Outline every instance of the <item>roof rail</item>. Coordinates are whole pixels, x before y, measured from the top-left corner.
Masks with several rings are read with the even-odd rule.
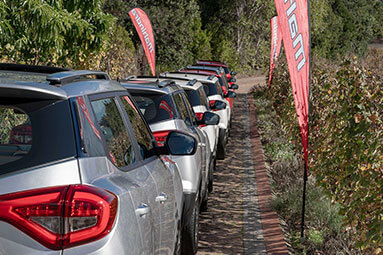
[[[55,73],[48,76],[46,80],[50,82],[50,85],[64,85],[74,81],[77,79],[82,78],[93,75],[96,76],[96,79],[105,80],[110,80],[110,76],[106,73],[105,72],[93,71],[82,70],[80,71],[71,71]]]
[[[21,64],[5,63],[0,63],[0,70],[10,71],[27,72],[38,73],[42,73],[51,74],[59,72],[68,71],[72,69],[70,69],[55,67],[46,66],[30,65]]]
[[[158,86],[159,88],[163,88],[170,85],[176,85],[176,84],[174,80],[163,80],[165,81],[158,82]]]
[[[123,78],[123,81],[128,81],[134,79],[138,78],[137,77],[136,75],[133,75],[129,76],[125,78]]]
[[[194,79],[190,81],[186,84],[189,86],[192,86],[196,84],[197,83],[197,79]]]

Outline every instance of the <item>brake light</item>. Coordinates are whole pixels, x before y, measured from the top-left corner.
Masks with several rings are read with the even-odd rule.
[[[203,116],[203,113],[195,113],[196,116],[198,120],[202,120]]]
[[[59,250],[100,239],[110,232],[114,223],[117,212],[117,197],[113,194],[103,189],[87,185],[72,185],[66,186],[52,187],[14,193],[0,196],[0,220],[5,221],[19,229],[39,242],[50,249]]]
[[[158,146],[164,146],[164,144],[166,140],[166,138],[170,131],[156,131],[158,132],[153,132],[153,134],[157,142]]]
[[[216,102],[216,100],[211,100],[209,101],[210,105],[212,111],[219,111],[219,109],[217,109],[213,108],[213,107]]]

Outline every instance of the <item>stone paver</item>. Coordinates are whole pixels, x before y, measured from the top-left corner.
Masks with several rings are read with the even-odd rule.
[[[284,243],[279,224],[275,222],[275,213],[266,210],[271,196],[268,192],[264,178],[260,173],[265,169],[262,146],[254,143],[258,137],[253,126],[255,114],[253,109],[249,107],[247,94],[253,86],[265,83],[265,77],[239,79],[237,83],[240,87],[240,92],[236,98],[233,113],[231,134],[227,148],[227,155],[224,161],[217,161],[217,167],[214,176],[214,190],[209,199],[207,212],[203,212],[200,217],[200,228],[199,255],[226,254],[285,254]]]

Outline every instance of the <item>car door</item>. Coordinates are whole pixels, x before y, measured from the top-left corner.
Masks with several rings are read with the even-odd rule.
[[[109,168],[112,173],[108,180],[116,186],[128,191],[132,202],[138,224],[140,234],[142,243],[142,254],[154,254],[155,245],[155,240],[153,226],[160,223],[159,216],[155,209],[151,204],[148,192],[155,187],[154,181],[151,175],[146,168],[140,161],[140,154],[133,137],[128,127],[117,98],[114,94],[109,94],[105,95],[99,95],[90,97],[91,105],[96,121],[97,129],[101,131],[101,136],[104,141],[109,160]],[[121,199],[121,213],[124,214],[125,202]],[[129,224],[124,216],[121,216],[121,224]]]
[[[210,151],[210,146],[207,135],[205,132],[198,127],[196,116],[192,107],[189,101],[188,100],[187,96],[184,91],[183,93],[181,93],[184,103],[190,117],[192,124],[192,128],[197,135],[198,135],[200,141],[199,146],[201,147],[202,157],[202,164],[204,176],[203,178],[204,182],[202,184],[202,189],[205,193],[207,184],[208,176],[208,172],[210,156],[211,152]]]
[[[122,104],[138,145],[141,158],[148,171],[154,179],[155,185],[152,190],[148,191],[148,194],[151,205],[155,210],[159,212],[160,224],[156,224],[154,227],[155,231],[155,238],[156,242],[155,249],[155,254],[168,254],[174,249],[174,245],[176,241],[177,229],[177,220],[181,212],[176,211],[177,207],[175,203],[174,184],[174,175],[161,159],[155,152],[155,139],[151,134],[149,129],[138,109],[127,94],[119,97]]]

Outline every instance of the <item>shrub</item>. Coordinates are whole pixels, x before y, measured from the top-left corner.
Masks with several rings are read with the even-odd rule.
[[[378,62],[370,62],[360,61],[356,58],[348,58],[339,64],[330,63],[326,61],[317,60],[313,66],[312,75],[310,114],[310,155],[309,170],[315,177],[317,183],[323,187],[329,197],[340,205],[340,214],[344,216],[344,222],[354,234],[356,246],[365,249],[377,249],[383,246],[383,144],[383,123],[381,117],[383,113],[383,77],[375,67],[381,65],[381,56],[374,59]],[[267,93],[279,115],[288,134],[295,144],[300,144],[300,137],[287,67],[285,62],[281,61],[274,76],[272,87]],[[381,53],[373,52],[373,56]]]

